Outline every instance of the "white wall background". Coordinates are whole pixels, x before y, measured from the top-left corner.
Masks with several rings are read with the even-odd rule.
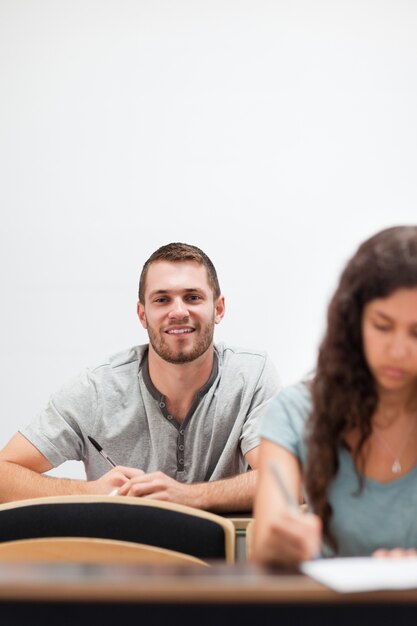
[[[0,278],[1,292],[0,321],[0,446],[43,407],[52,391],[86,365],[95,365],[109,353],[147,340],[135,317],[137,280],[143,261],[160,245],[177,240],[193,243],[205,249],[216,265],[228,307],[227,317],[217,329],[217,338],[242,345],[269,349],[284,384],[297,380],[313,366],[323,327],[327,302],[344,262],[363,238],[388,225],[417,222],[417,3],[413,0],[9,0],[0,0]],[[77,475],[78,466],[64,469]]]

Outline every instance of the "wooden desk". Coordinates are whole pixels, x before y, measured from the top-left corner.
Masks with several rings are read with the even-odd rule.
[[[4,564],[0,565],[0,612],[2,624],[17,626],[54,624],[76,626],[80,625],[121,626],[130,623],[150,625],[173,624],[200,626],[227,625],[252,626],[256,624],[282,626],[304,624],[326,626],[351,626],[356,623],[373,625],[415,624],[417,613],[417,590],[340,595],[301,575],[269,572],[248,564],[239,566],[215,565],[211,568],[125,565],[91,566],[71,564]]]

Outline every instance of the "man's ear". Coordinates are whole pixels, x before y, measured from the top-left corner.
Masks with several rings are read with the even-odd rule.
[[[214,320],[216,324],[221,323],[219,322],[223,319],[225,312],[225,301],[224,296],[221,295],[216,301],[215,304],[215,315]]]
[[[137,314],[140,322],[143,327],[143,328],[147,329],[147,322],[144,307],[142,303],[138,301],[137,306]]]

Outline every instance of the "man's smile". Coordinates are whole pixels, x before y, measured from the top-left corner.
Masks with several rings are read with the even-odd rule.
[[[180,328],[171,328],[165,331],[167,334],[171,335],[175,335],[188,334],[192,333],[196,330],[195,329],[191,327],[184,327]]]

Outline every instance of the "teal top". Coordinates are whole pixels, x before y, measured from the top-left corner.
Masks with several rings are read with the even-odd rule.
[[[330,487],[329,500],[333,510],[331,528],[338,544],[337,556],[366,556],[381,548],[417,548],[417,466],[405,474],[388,483],[381,483],[375,480],[363,477],[363,490],[359,492],[359,477],[351,456],[347,449],[339,447],[339,470]],[[268,404],[261,427],[261,436],[285,448],[299,459],[302,467],[306,464],[305,425],[312,406],[310,393],[305,383],[299,383],[281,391]]]

